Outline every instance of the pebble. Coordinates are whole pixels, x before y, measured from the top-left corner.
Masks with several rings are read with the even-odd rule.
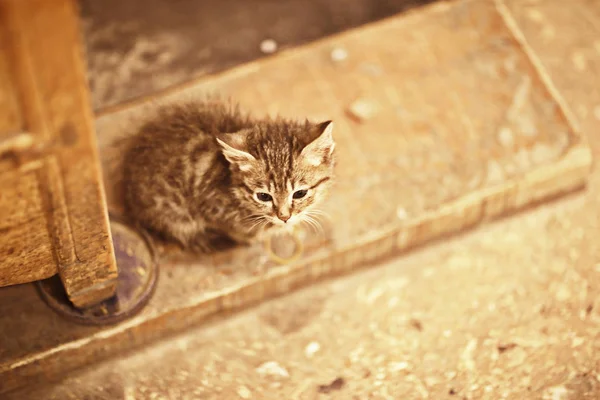
[[[308,344],[305,349],[305,356],[309,358],[315,355],[320,349],[320,344],[317,342],[312,342]]]
[[[408,214],[405,208],[399,207],[398,207],[396,211],[396,213],[397,217],[401,220],[405,220],[408,218]]]
[[[558,301],[563,302],[571,298],[571,292],[569,289],[567,285],[561,285],[556,292],[555,297]]]
[[[331,52],[330,56],[333,62],[340,62],[345,60],[348,58],[348,54],[346,50],[342,48],[336,48],[331,51]]]
[[[240,398],[245,399],[250,399],[252,396],[252,394],[250,390],[245,386],[241,386],[237,389],[237,393]]]
[[[348,111],[351,116],[360,122],[362,122],[372,118],[376,113],[377,108],[374,102],[362,98],[355,101],[348,107]]]
[[[276,41],[272,39],[264,39],[260,44],[260,51],[266,54],[271,54],[277,51],[278,46]]]
[[[289,377],[289,372],[275,361],[270,361],[262,364],[255,370],[262,375],[267,375],[285,377]]]
[[[392,372],[397,372],[406,370],[409,368],[409,364],[407,362],[403,361],[401,362],[396,362],[390,363],[389,367],[389,371]]]
[[[563,386],[556,386],[550,388],[544,393],[543,398],[543,399],[548,400],[566,400],[568,397],[568,390]]]

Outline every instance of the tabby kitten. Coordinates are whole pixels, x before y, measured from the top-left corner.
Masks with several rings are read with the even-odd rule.
[[[166,106],[160,109],[155,117],[144,124],[133,138],[126,154],[124,169],[124,186],[126,209],[129,216],[147,229],[179,242],[184,248],[204,253],[218,250],[221,243],[248,243],[267,232],[292,226],[302,221],[311,221],[315,205],[322,201],[332,183],[335,145],[332,135],[333,123],[329,121],[317,124],[279,119],[256,120],[240,112],[238,106],[209,101]]]

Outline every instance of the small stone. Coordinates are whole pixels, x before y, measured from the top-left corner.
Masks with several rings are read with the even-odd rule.
[[[434,387],[435,386],[440,383],[440,380],[437,378],[433,376],[429,376],[431,377],[426,377],[424,380],[426,386],[430,388]]]
[[[499,353],[503,353],[509,350],[513,349],[517,347],[517,344],[512,342],[508,342],[506,343],[502,343],[498,344],[497,349]]]
[[[412,318],[410,321],[410,326],[412,326],[412,327],[420,332],[424,331],[423,330],[423,323],[417,319],[416,318]]]
[[[452,380],[457,377],[457,372],[455,371],[449,371],[444,374],[447,380]]]
[[[409,368],[409,364],[407,362],[403,361],[401,362],[396,362],[390,363],[389,368],[388,368],[390,372],[398,372],[407,370]]]
[[[555,296],[557,300],[562,302],[567,300],[571,297],[571,293],[569,289],[566,285],[561,285],[557,291]]]
[[[250,390],[245,386],[241,386],[237,389],[237,393],[240,398],[245,399],[250,399],[252,396],[252,394]]]
[[[351,117],[359,122],[363,122],[372,118],[376,114],[377,108],[375,103],[369,100],[365,99],[357,99],[348,107],[347,111]]]
[[[330,383],[325,385],[319,385],[318,388],[318,392],[321,393],[327,394],[333,391],[336,391],[342,389],[345,384],[345,380],[343,378],[339,377],[335,379]]]
[[[264,375],[278,376],[286,378],[289,377],[289,373],[285,368],[281,366],[275,361],[271,361],[263,363],[259,366],[256,370],[259,374]]]
[[[498,140],[500,144],[504,147],[508,148],[512,148],[514,145],[514,136],[510,128],[506,127],[503,127],[498,134]]]
[[[317,342],[310,342],[305,348],[305,356],[309,358],[313,357],[320,349],[320,344]]]
[[[345,60],[348,58],[348,54],[346,50],[342,48],[334,48],[330,54],[332,61],[336,62],[340,62]]]
[[[396,216],[397,214],[398,219],[402,220],[406,220],[408,218],[408,214],[405,208],[399,207],[398,207],[396,211]]]
[[[266,54],[271,54],[277,51],[278,46],[276,41],[272,39],[265,39],[267,40],[263,40],[260,44],[260,51]]]
[[[543,396],[543,400],[566,400],[568,397],[568,390],[563,386],[554,386],[556,387],[551,387],[547,389]]]

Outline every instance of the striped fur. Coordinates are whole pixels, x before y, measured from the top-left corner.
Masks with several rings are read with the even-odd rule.
[[[126,209],[129,216],[149,230],[176,241],[186,248],[203,252],[213,252],[224,238],[229,242],[247,243],[267,232],[288,227],[307,219],[310,211],[323,200],[333,180],[335,145],[331,136],[332,125],[330,121],[319,124],[293,121],[279,118],[258,120],[242,113],[237,106],[215,101],[165,106],[144,124],[133,138],[126,155],[124,169],[124,186]],[[272,201],[262,201],[270,195]]]

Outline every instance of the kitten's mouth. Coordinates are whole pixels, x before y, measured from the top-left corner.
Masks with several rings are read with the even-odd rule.
[[[283,221],[278,218],[272,218],[270,221],[271,225],[272,223],[272,228],[283,231],[287,231],[292,229],[296,224],[297,222],[297,218],[293,217],[292,217],[285,222]]]

